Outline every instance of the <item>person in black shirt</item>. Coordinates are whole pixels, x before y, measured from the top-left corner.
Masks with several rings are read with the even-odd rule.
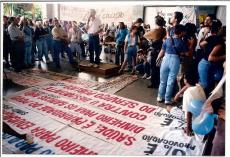
[[[35,35],[34,37],[36,41],[36,45],[38,49],[38,53],[39,65],[39,67],[41,63],[39,62],[44,60],[42,58],[43,56],[44,55],[45,55],[46,61],[47,62],[49,62],[48,52],[46,40],[46,37],[48,34],[44,29],[42,26],[42,23],[39,21],[37,21],[36,24],[37,25],[35,31]]]
[[[200,43],[201,48],[204,48],[204,54],[202,59],[199,63],[198,67],[199,79],[200,84],[203,86],[207,95],[211,92],[215,85],[214,81],[215,81],[215,70],[218,63],[218,62],[222,62],[225,61],[226,58],[225,53],[225,46],[223,38],[217,34],[219,30],[219,26],[217,22],[213,22],[211,29],[211,36],[207,37],[205,40]],[[221,70],[222,71],[224,70],[221,68],[216,68],[218,69],[217,71]],[[222,77],[221,75],[220,78]]]
[[[11,41],[8,31],[8,18],[9,17],[5,16],[3,18],[3,32],[4,30],[3,36],[4,34],[3,41],[3,56],[6,63],[7,64],[5,64],[7,68],[10,67],[9,60],[10,47]]]

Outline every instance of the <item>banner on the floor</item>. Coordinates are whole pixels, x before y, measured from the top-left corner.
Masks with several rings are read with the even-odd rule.
[[[38,85],[46,84],[50,82],[53,82],[53,80],[48,79],[36,76],[32,76],[28,74],[22,73],[16,73],[12,71],[5,71],[5,73],[8,79],[11,79],[14,83],[27,87],[40,86]]]
[[[63,74],[50,71],[48,71],[37,69],[29,69],[31,70],[24,71],[24,73],[35,76],[37,76],[53,80],[58,81],[72,78],[72,76]]]
[[[84,154],[115,155],[201,155],[203,150],[202,138],[197,136],[193,137],[189,137],[185,135],[182,129],[186,124],[184,121],[170,115],[163,109],[159,107],[124,98],[110,94],[88,89],[82,86],[64,82],[57,82],[31,88],[17,93],[5,99],[8,106],[13,106],[17,110],[4,108],[4,115],[3,120],[15,129],[19,129],[20,132],[25,131],[30,131],[35,134],[35,141],[37,141],[40,147],[52,149],[52,153],[59,154]],[[5,146],[8,147],[9,141],[12,137],[6,138],[8,135],[3,136]],[[12,117],[10,112],[14,112],[19,118]],[[54,120],[56,124],[53,129],[51,126]],[[42,153],[39,151],[35,151],[31,153],[37,154]],[[15,153],[18,149],[13,143]],[[19,106],[23,112],[17,109]],[[14,119],[18,119],[17,123]],[[48,133],[44,134],[46,130]]]
[[[135,75],[129,75],[125,74],[120,76],[115,78],[116,79],[109,80],[105,82],[100,85],[98,85],[95,89],[99,91],[108,93],[113,94],[114,94],[122,89],[128,85],[132,83],[138,79],[139,78]]]

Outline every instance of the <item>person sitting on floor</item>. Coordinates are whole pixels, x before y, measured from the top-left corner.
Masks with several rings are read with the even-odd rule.
[[[150,76],[150,64],[147,60],[147,56],[141,48],[137,53],[137,60],[136,58],[137,65],[135,66],[135,70],[139,72],[140,74],[144,74],[142,78],[145,79]]]

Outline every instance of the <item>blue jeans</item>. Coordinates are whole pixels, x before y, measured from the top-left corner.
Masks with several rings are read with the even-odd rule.
[[[198,66],[199,82],[204,88],[207,88],[209,86],[210,82],[210,74],[211,62],[208,61],[204,59],[203,59],[199,62]]]
[[[136,66],[136,70],[140,72],[141,74],[145,74],[146,73],[149,77],[150,75],[150,63],[148,62],[143,62],[137,65]]]
[[[53,40],[51,36],[44,37],[46,38],[47,48],[49,52],[50,50],[51,55],[53,55]]]
[[[100,55],[100,44],[99,46],[100,42],[99,39],[99,35],[89,35],[89,47],[90,59],[90,63],[100,64],[100,57],[99,59]],[[94,51],[95,53],[95,60],[94,57]]]
[[[135,64],[137,52],[137,47],[135,46],[128,46],[127,54],[126,55],[126,59],[128,62],[128,68],[131,69],[134,67],[132,66],[134,62],[134,66]]]
[[[116,47],[116,51],[115,64],[119,65],[120,63],[120,59],[122,64],[124,60],[124,42],[120,42],[118,43],[117,43]]]
[[[60,66],[60,63],[59,54],[64,51],[67,53],[69,59],[69,63],[72,64],[73,62],[73,58],[70,48],[69,49],[68,45],[66,45],[60,41],[58,40],[53,40],[53,49],[54,51],[53,60],[56,65],[56,66]]]
[[[45,56],[46,60],[50,59],[48,57],[48,52],[46,40],[43,36],[42,38],[40,38],[36,41],[36,45],[38,50],[38,59],[41,60],[42,60],[43,54]]]
[[[30,41],[26,41],[24,42],[25,46],[24,60],[24,64],[26,65],[31,64],[31,62],[32,56],[31,58],[32,54],[32,42]]]
[[[178,55],[170,54],[166,54],[163,59],[162,64],[161,62],[160,73],[160,82],[158,94],[158,98],[159,96],[161,99],[165,98],[165,102],[166,101],[170,102],[172,98],[174,84],[176,81],[177,76],[179,71],[180,65],[180,59]]]

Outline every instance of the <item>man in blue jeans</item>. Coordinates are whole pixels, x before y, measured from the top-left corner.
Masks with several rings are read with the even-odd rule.
[[[61,68],[60,63],[59,55],[61,51],[62,53],[64,50],[67,54],[69,59],[69,63],[72,64],[76,63],[73,60],[73,56],[69,47],[68,46],[68,41],[67,37],[68,38],[67,34],[62,28],[60,25],[58,20],[56,18],[54,21],[55,26],[52,30],[53,40],[53,45],[54,51],[53,60],[56,66],[56,68]]]
[[[93,9],[90,10],[90,15],[87,22],[87,28],[86,28],[89,35],[89,44],[90,60],[90,64],[87,66],[93,67],[91,66],[98,68],[100,63],[100,46],[99,33],[102,31],[101,24],[102,26],[101,21],[100,19],[96,17],[96,11]],[[94,60],[94,51],[96,56]]]
[[[165,100],[165,104],[171,104],[172,102],[173,88],[179,71],[180,65],[180,56],[189,54],[188,53],[188,48],[186,43],[181,39],[183,35],[184,27],[183,25],[176,25],[175,28],[174,36],[171,38],[167,38],[163,44],[162,47],[161,51],[158,56],[157,61],[158,59],[163,57],[163,60],[161,64],[160,71],[160,83],[157,100],[159,102],[163,102],[161,101]]]

